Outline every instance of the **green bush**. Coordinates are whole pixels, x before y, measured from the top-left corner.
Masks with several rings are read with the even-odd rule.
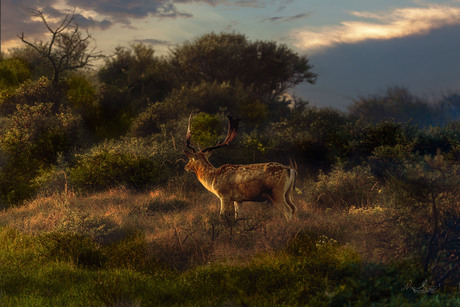
[[[190,113],[197,113],[201,112],[210,114],[214,117],[223,112],[241,117],[247,128],[253,128],[262,123],[267,118],[268,112],[267,106],[255,98],[240,85],[233,86],[227,83],[221,83],[213,82],[190,86],[184,86],[178,89],[174,89],[163,101],[152,104],[137,116],[133,122],[130,130],[132,135],[140,137],[148,136],[154,133],[159,133],[165,131],[177,131],[177,123],[189,116]]]
[[[27,105],[32,106],[41,103],[51,103],[53,107],[53,112],[58,112],[60,108],[67,105],[67,99],[65,93],[65,84],[54,84],[45,77],[42,77],[35,81],[31,80],[27,80],[19,85],[15,90],[0,97],[0,114],[6,115],[10,115],[17,111],[17,106]]]
[[[106,261],[106,256],[103,252],[98,244],[88,236],[70,232],[54,232],[41,235],[39,238],[43,251],[43,256],[49,258],[55,259],[57,261],[67,262],[79,266],[91,268],[99,268],[104,266]]]
[[[302,168],[316,171],[320,169],[327,170],[336,162],[346,156],[348,150],[347,145],[349,137],[349,133],[347,127],[348,120],[344,114],[332,109],[321,109],[314,107],[306,107],[303,103],[299,107],[293,110],[289,118],[282,120],[271,125],[266,133],[270,137],[273,148],[277,156],[286,157],[289,159],[295,159]]]
[[[310,202],[320,208],[343,209],[348,210],[352,207],[362,208],[363,207],[372,207],[378,204],[379,200],[379,192],[380,186],[377,179],[371,173],[369,168],[363,167],[356,167],[348,171],[336,166],[329,174],[320,173],[316,182],[309,192],[310,194]]]
[[[397,174],[388,178],[383,195],[386,205],[397,210],[398,214],[398,221],[397,226],[404,239],[404,244],[399,247],[406,254],[415,255],[423,267],[425,273],[438,282],[442,280],[442,276],[449,276],[448,280],[442,282],[456,286],[460,277],[458,270],[455,271],[455,262],[460,256],[460,245],[458,239],[460,235],[460,209],[458,205],[460,201],[460,193],[458,187],[460,183],[460,164],[447,160],[440,154],[433,157],[427,156],[416,163],[405,163]]]
[[[166,182],[169,178],[173,176],[177,170],[177,165],[175,162],[181,154],[173,149],[169,143],[152,140],[130,138],[119,141],[107,141],[91,149],[86,153],[77,155],[75,164],[69,169],[69,178],[74,188],[85,191],[92,191],[101,190],[122,185],[132,188],[140,189]]]
[[[408,136],[406,132],[407,128],[401,124],[390,120],[382,121],[375,124],[364,124],[358,121],[353,128],[350,144],[350,150],[349,155],[354,164],[358,164],[367,159],[373,152],[377,148],[384,146],[400,146],[409,145]]]
[[[35,191],[33,180],[40,170],[47,169],[61,156],[68,157],[81,140],[81,119],[66,108],[56,113],[53,109],[53,103],[39,103],[35,105],[18,105],[17,110],[9,119],[0,136],[0,149],[3,153],[5,162],[0,167],[0,197],[8,203],[16,203],[33,195]]]
[[[27,80],[31,78],[31,73],[26,63],[20,59],[16,58],[12,58],[8,59],[4,59],[0,60],[0,91],[7,91],[15,88]]]

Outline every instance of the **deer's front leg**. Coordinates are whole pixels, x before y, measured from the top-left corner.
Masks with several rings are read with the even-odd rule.
[[[239,207],[241,204],[241,202],[234,201],[234,208],[235,220],[237,220],[238,216]]]
[[[224,198],[219,199],[221,200],[220,215],[221,217],[225,217],[226,213],[227,213],[228,207],[231,202],[231,200]]]

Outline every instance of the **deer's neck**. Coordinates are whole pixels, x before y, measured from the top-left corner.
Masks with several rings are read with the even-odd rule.
[[[205,188],[214,193],[212,185],[217,169],[208,162],[198,165],[195,172],[198,179],[202,184]]]

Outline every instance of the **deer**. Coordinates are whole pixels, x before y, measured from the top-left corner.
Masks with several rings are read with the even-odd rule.
[[[269,201],[283,214],[288,221],[292,219],[296,209],[293,200],[293,195],[295,188],[295,184],[297,173],[295,169],[276,162],[248,164],[243,165],[225,164],[217,168],[212,165],[209,161],[209,157],[214,150],[228,145],[236,136],[239,129],[238,125],[240,120],[238,117],[228,116],[228,129],[226,138],[222,141],[213,146],[197,151],[191,144],[191,122],[192,116],[190,114],[186,136],[184,153],[189,159],[188,163],[184,166],[186,171],[195,173],[197,178],[204,187],[220,199],[220,214],[221,218],[227,218],[227,211],[229,206],[233,203],[235,220],[238,220],[238,210],[242,203],[247,201],[256,202]]]

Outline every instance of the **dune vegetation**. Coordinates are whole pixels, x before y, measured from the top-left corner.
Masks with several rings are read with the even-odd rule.
[[[317,77],[308,58],[274,42],[252,41],[237,33],[211,33],[171,49],[170,55],[158,57],[152,48],[142,44],[119,48],[97,68],[74,71],[75,63],[57,73],[31,45],[13,50],[0,61],[0,306],[308,306],[460,306],[460,155],[459,96],[453,93],[431,104],[399,87],[389,88],[386,93],[356,99],[348,112],[311,106],[301,98],[287,99],[285,92],[303,82],[314,83]],[[214,145],[225,136],[226,114],[240,116],[242,125],[234,142],[216,151],[210,159],[214,166],[274,161],[295,165],[299,174],[293,198],[298,209],[292,221],[288,221],[269,203],[244,203],[237,218],[220,218],[217,198],[203,188],[193,173],[185,173],[184,143],[189,115],[193,113],[192,142],[202,148]],[[65,48],[47,56],[62,57]]]

